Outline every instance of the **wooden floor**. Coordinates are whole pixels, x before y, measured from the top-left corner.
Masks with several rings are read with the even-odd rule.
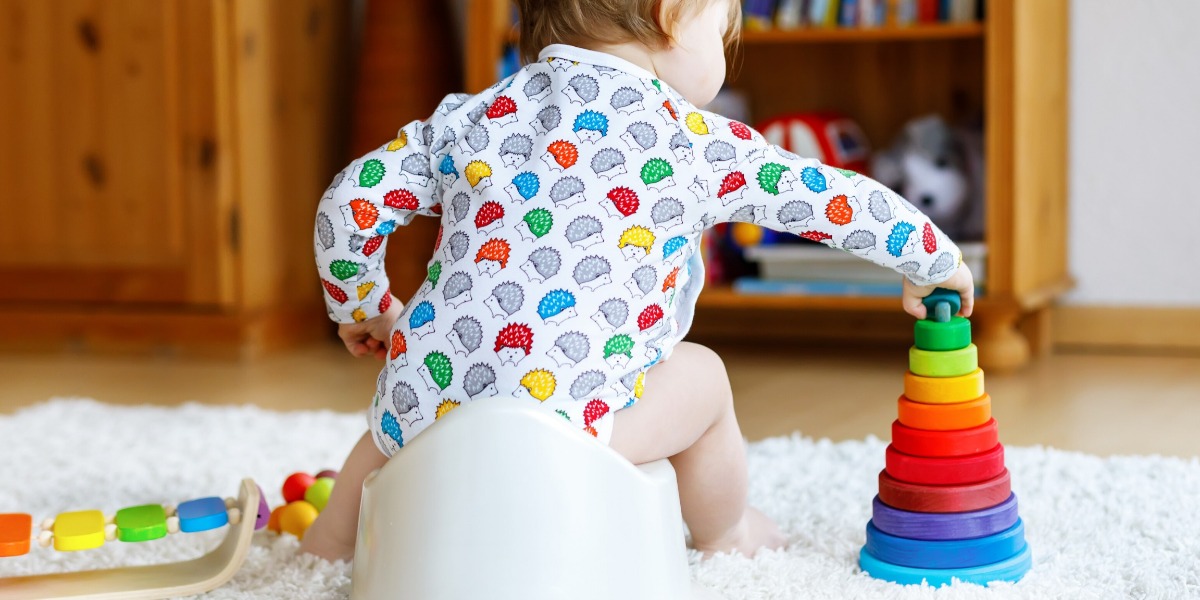
[[[1046,445],[1101,454],[1155,453],[1184,456],[1200,455],[1200,357],[1167,357],[1058,354],[1042,359],[1016,375],[988,375],[986,383],[1004,442],[1009,445]],[[247,363],[163,357],[16,354],[0,355],[0,413],[58,396],[85,396],[112,403],[174,404],[189,401],[217,404],[252,403],[275,409],[364,410],[372,393],[378,363],[353,359],[335,344],[315,345]],[[717,347],[730,370],[742,431],[752,440],[799,431],[807,435],[842,440],[874,435],[887,439],[908,358],[902,349],[863,355],[845,351],[799,352],[773,349],[769,352]]]

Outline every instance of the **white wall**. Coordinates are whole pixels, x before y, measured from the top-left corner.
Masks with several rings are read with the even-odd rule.
[[[1200,0],[1071,0],[1070,205],[1069,248],[1070,268],[1078,287],[1063,300],[1070,305],[1200,306],[1200,33]]]

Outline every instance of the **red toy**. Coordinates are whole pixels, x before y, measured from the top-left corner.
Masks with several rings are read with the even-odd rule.
[[[836,113],[824,112],[820,113],[798,113],[778,116],[758,124],[758,129],[768,142],[782,147],[805,158],[814,158],[832,167],[868,174],[869,143],[858,124],[854,120]]]

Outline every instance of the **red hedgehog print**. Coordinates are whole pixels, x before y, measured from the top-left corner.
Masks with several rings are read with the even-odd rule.
[[[839,225],[846,225],[853,221],[855,217],[856,200],[852,200],[843,195],[837,195],[830,200],[825,209],[825,214],[830,222]]]
[[[478,230],[482,233],[489,233],[495,229],[502,225],[502,219],[504,215],[504,210],[501,204],[494,201],[488,201],[483,204],[478,211],[475,217],[475,224]]]
[[[516,121],[517,119],[516,113],[517,109],[516,103],[508,96],[499,96],[488,108],[486,115],[488,119],[501,125],[506,125]]]
[[[544,157],[544,161],[551,170],[561,171],[573,166],[577,162],[579,155],[577,148],[573,143],[565,140],[558,140],[551,143],[547,148],[547,153]]]
[[[656,304],[652,304],[644,309],[639,315],[637,320],[639,328],[642,331],[649,329],[662,321],[664,314],[662,308]]]
[[[732,202],[741,198],[743,192],[746,187],[746,179],[743,173],[739,171],[733,171],[724,177],[718,190],[717,197],[721,199],[723,204],[727,205]]]
[[[385,237],[377,235],[368,239],[363,245],[362,252],[365,256],[372,256],[381,246]]]
[[[508,325],[501,329],[496,338],[494,351],[501,357],[501,364],[509,363],[516,365],[531,352],[533,341],[533,332],[527,324],[513,323]]]
[[[379,313],[382,314],[386,312],[391,305],[392,300],[392,296],[389,289],[384,291],[384,293],[379,302],[377,308]]]
[[[402,332],[398,330],[392,333],[389,352],[389,359],[392,366],[396,371],[400,367],[407,366],[407,360],[406,356],[407,348],[406,339]],[[390,298],[390,290],[388,295]]]
[[[669,100],[666,100],[661,104],[663,111],[665,114],[664,118],[669,122],[678,120],[677,114],[672,104]]]
[[[806,231],[798,234],[798,236],[805,239],[816,242],[824,242],[833,238],[831,235],[827,233],[818,231]]]
[[[438,231],[436,236],[434,250],[435,254],[439,250],[442,242],[443,236],[443,226],[439,225]]]
[[[510,246],[506,240],[498,238],[493,238],[484,243],[478,251],[474,261],[479,267],[479,273],[493,275],[500,270],[506,267],[510,252]]]
[[[751,140],[752,136],[751,131],[747,126],[740,122],[736,121],[730,121],[729,126],[731,131],[735,137],[745,140]]]
[[[369,229],[376,223],[378,216],[378,211],[374,205],[363,199],[355,199],[348,203],[350,218],[360,229]]]
[[[609,214],[614,217],[627,217],[633,214],[638,210],[640,202],[636,193],[628,187],[616,187],[608,192],[607,197],[610,202],[605,204]]]
[[[610,409],[608,404],[598,399],[594,399],[589,401],[585,407],[583,414],[585,425],[590,427],[592,423],[601,418],[608,413]]]
[[[676,287],[676,282],[677,276],[679,272],[679,267],[675,267],[665,278],[662,286],[662,291],[665,292],[668,290]]]
[[[340,304],[345,303],[348,299],[348,294],[343,289],[324,279],[321,279],[322,284],[326,291],[329,293],[330,297]]]
[[[924,251],[929,254],[931,254],[937,251],[937,240],[932,227],[931,223],[925,223],[923,230],[922,239]]]
[[[384,204],[389,207],[401,210],[417,210],[419,206],[418,198],[412,192],[402,189],[396,189],[386,193],[384,197]]]

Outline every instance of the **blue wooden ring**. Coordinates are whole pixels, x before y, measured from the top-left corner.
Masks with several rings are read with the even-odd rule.
[[[1002,561],[977,567],[949,569],[924,569],[901,566],[881,561],[870,554],[865,548],[860,551],[859,565],[861,569],[872,577],[904,585],[927,583],[934,587],[951,584],[954,579],[965,582],[987,586],[989,582],[1002,581],[1016,582],[1022,578],[1032,565],[1032,552],[1027,544],[1019,553]]]
[[[910,539],[893,536],[882,532],[869,522],[867,526],[866,548],[870,554],[879,560],[901,566],[931,569],[947,569],[982,566],[1002,561],[1020,552],[1025,545],[1023,522],[1019,518],[1014,526],[999,533],[984,537],[964,540],[931,541]]]
[[[903,538],[919,540],[960,540],[984,537],[999,533],[1012,527],[1019,517],[1016,494],[1011,494],[1006,500],[995,506],[970,512],[932,513],[904,511],[888,506],[877,495],[873,501],[873,513],[871,521],[880,532]]]

